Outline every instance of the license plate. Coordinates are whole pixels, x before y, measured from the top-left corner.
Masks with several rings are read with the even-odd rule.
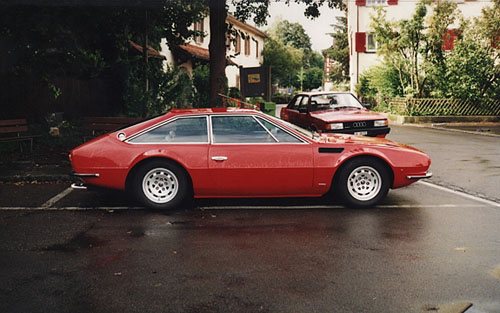
[[[359,135],[360,136],[367,135],[367,131],[360,131],[358,132],[354,132],[354,135]]]

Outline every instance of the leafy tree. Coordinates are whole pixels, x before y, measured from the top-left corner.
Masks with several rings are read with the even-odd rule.
[[[105,76],[114,76],[114,94],[120,94],[127,114],[147,115],[152,101],[159,98],[159,88],[163,73],[162,61],[149,59],[146,64],[143,56],[131,53],[129,39],[142,46],[146,43],[158,49],[161,38],[166,38],[170,45],[179,44],[194,33],[189,28],[191,24],[205,14],[205,7],[204,3],[182,0],[169,0],[163,9],[151,10],[110,6],[104,7],[93,7],[83,5],[79,7],[53,6],[48,7],[0,5],[0,36],[9,54],[15,56],[0,74],[5,77],[31,77],[45,82],[57,95],[61,92],[54,82],[57,77],[68,77],[80,79],[89,79]],[[15,96],[15,90],[9,90],[5,92]]]
[[[312,51],[311,55],[309,59],[308,64],[309,68],[317,68],[324,69],[325,60],[322,54],[316,51]]]
[[[330,69],[330,80],[337,83],[344,82],[349,80],[349,44],[348,37],[347,16],[337,16],[337,23],[330,25],[334,28],[334,32],[330,35],[333,39],[333,45],[325,51],[330,58],[335,61],[334,67]]]
[[[270,29],[271,36],[280,42],[287,46],[291,46],[298,49],[301,49],[311,51],[311,40],[309,36],[305,31],[301,24],[289,22],[288,20],[280,20]]]
[[[321,86],[323,81],[324,70],[320,68],[316,67],[311,67],[305,71],[304,77],[303,88],[306,90],[311,90],[317,88]]]
[[[211,22],[210,29],[211,39],[219,43],[209,47],[211,57],[210,60],[210,81],[211,85],[210,106],[217,106],[221,104],[221,100],[217,93],[224,91],[225,75],[224,69],[226,60],[225,47],[223,49],[221,42],[225,42],[225,37],[227,29],[225,25],[225,19],[227,15],[227,7],[226,0],[209,0]],[[268,8],[271,1],[231,0],[231,2],[235,8],[234,16],[240,20],[245,21],[252,17],[254,22],[258,25],[264,25],[269,14]],[[296,3],[305,3],[307,6],[304,13],[306,17],[314,18],[320,15],[320,8],[323,4],[327,4],[331,8],[345,8],[344,0],[293,0]],[[216,18],[218,21],[211,21]],[[287,0],[289,4],[291,0]]]
[[[456,41],[455,46],[446,59],[446,63],[443,88],[442,92],[449,97],[454,97],[477,102],[485,97],[497,98],[500,93],[500,53],[497,44],[500,33],[500,2],[497,1],[493,6],[484,8],[480,17],[476,17],[473,21],[462,20],[461,33],[460,39]]]
[[[407,20],[403,19],[395,22],[387,21],[386,12],[382,7],[376,9],[376,13],[372,18],[371,26],[375,31],[376,40],[379,44],[378,53],[398,71],[400,84],[406,95],[421,97],[427,93],[426,86],[427,79],[432,78],[428,74],[436,71],[436,66],[443,63],[443,58],[441,48],[445,32],[454,21],[457,15],[456,10],[456,4],[448,1],[437,1],[428,27],[425,23],[425,18],[427,14],[427,5],[431,4],[429,0],[420,0],[417,4],[413,16]]]
[[[297,77],[298,71],[301,67],[303,54],[302,50],[288,47],[281,43],[271,37],[267,37],[262,54],[264,59],[264,66],[271,66],[272,70],[272,82],[277,83],[282,86],[289,86],[296,85],[298,82]]]

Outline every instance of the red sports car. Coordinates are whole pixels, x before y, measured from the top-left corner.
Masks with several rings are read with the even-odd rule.
[[[312,92],[310,93],[301,93],[294,97],[287,106],[281,110],[280,117],[284,120],[313,131],[332,133],[345,133],[350,134],[384,138],[390,132],[387,117],[382,114],[370,111],[364,107],[351,93],[341,92]]]
[[[258,111],[232,108],[210,109],[175,109],[163,115],[96,138],[72,150],[70,156],[75,175],[82,178],[86,184],[131,191],[146,206],[159,209],[169,209],[177,206],[189,197],[201,198],[238,197],[317,197],[332,191],[337,192],[347,206],[366,207],[373,206],[383,199],[390,188],[399,188],[431,175],[428,171],[431,161],[426,154],[414,148],[382,139],[347,135],[325,134],[319,135]],[[86,188],[82,185],[74,187]]]

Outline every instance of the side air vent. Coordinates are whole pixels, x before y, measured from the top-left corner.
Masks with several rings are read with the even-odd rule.
[[[345,148],[319,148],[319,153],[341,153],[344,149]]]

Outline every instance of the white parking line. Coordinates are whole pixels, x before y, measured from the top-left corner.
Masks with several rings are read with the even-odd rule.
[[[100,211],[108,211],[131,210],[143,210],[146,208],[140,207],[45,207],[0,207],[0,211],[93,211],[97,210]]]
[[[63,198],[70,193],[74,189],[70,187],[63,191],[47,201],[40,207],[45,208],[47,208],[51,207],[57,202]]]
[[[483,204],[401,204],[379,205],[375,208],[390,209],[407,208],[405,209],[418,208],[478,208],[488,206],[500,208],[500,203],[485,199],[462,192],[423,181],[417,182],[420,184],[457,195],[482,203]],[[107,211],[130,210],[144,210],[144,207],[53,207],[53,205],[69,194],[73,190],[71,187],[66,189],[43,204],[39,207],[0,207],[0,211],[77,211],[90,211],[94,210]],[[323,209],[340,209],[345,207],[340,205],[295,205],[291,206],[281,205],[254,206],[250,205],[237,206],[233,205],[223,206],[207,206],[197,207],[197,209],[204,210],[300,210]]]
[[[204,210],[281,210],[303,210],[326,209],[342,209],[346,207],[337,205],[313,205],[291,206],[282,206],[278,205],[274,206],[252,206],[210,206],[198,207],[195,209]],[[112,211],[135,210],[146,210],[142,207],[0,207],[0,211]],[[379,205],[374,208],[386,209],[431,208],[476,208],[487,207],[483,204],[431,204],[427,205],[411,204],[396,204],[392,205]]]
[[[500,208],[500,203],[485,199],[465,193],[465,192],[458,191],[445,187],[434,184],[430,182],[423,181],[419,181],[418,183],[430,187],[458,195],[466,198],[480,202],[487,204],[491,206],[498,207]]]

